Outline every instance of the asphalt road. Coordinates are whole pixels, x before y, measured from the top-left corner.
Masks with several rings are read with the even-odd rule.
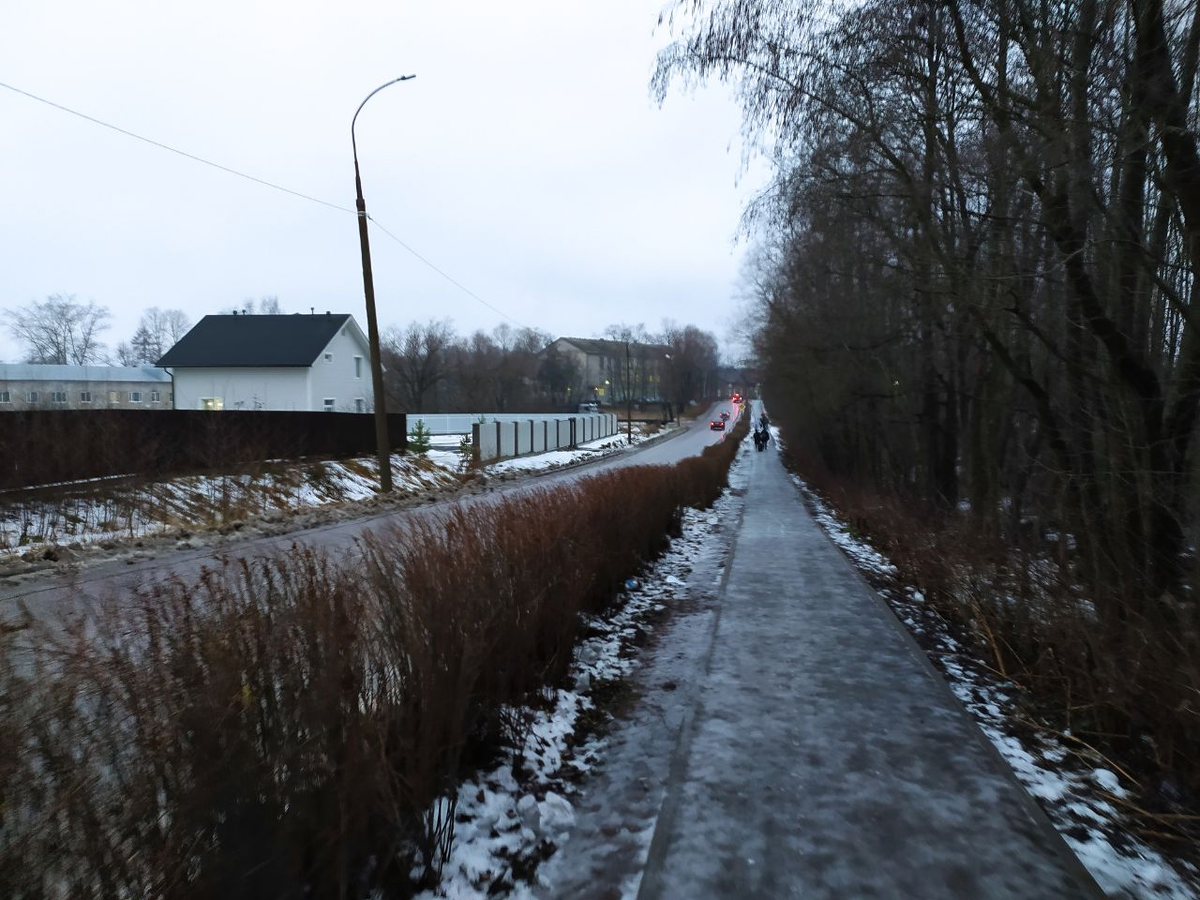
[[[216,547],[186,550],[166,549],[147,559],[115,559],[61,572],[45,572],[24,580],[0,580],[0,621],[20,618],[26,609],[37,620],[83,610],[101,600],[131,596],[136,588],[174,575],[189,580],[224,559],[275,557],[286,552],[297,542],[338,555],[356,553],[356,542],[368,531],[401,523],[410,516],[435,514],[457,503],[485,502],[489,498],[571,482],[609,468],[637,465],[669,464],[700,453],[707,446],[724,438],[724,433],[709,430],[709,421],[723,409],[733,410],[730,403],[714,404],[707,417],[695,420],[688,428],[652,445],[564,471],[532,476],[481,494],[437,502],[421,507],[371,514],[276,536],[233,538]]]

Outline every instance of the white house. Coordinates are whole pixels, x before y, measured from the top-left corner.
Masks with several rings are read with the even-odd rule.
[[[221,410],[246,409],[372,412],[373,400],[368,341],[351,315],[326,313],[322,315],[210,315],[203,318],[156,363],[170,373],[174,383],[175,408]]]

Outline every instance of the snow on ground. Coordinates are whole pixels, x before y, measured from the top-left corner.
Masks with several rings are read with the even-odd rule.
[[[274,534],[324,521],[361,515],[368,506],[406,504],[443,490],[461,488],[473,475],[459,435],[434,436],[425,455],[395,453],[392,458],[394,493],[386,498],[377,494],[378,466],[374,456],[323,462],[270,461],[254,474],[199,475],[137,483],[129,479],[96,479],[61,485],[55,492],[0,492],[0,574],[11,575],[62,563],[76,564],[131,549],[179,540],[181,549],[249,526],[242,534]],[[535,471],[548,470],[603,457],[628,449],[624,439],[613,438],[587,443],[579,449],[526,457],[480,470],[482,478],[516,479]],[[652,436],[639,425],[634,432],[634,446]]]
[[[878,589],[893,611],[916,636],[944,676],[946,682],[1031,795],[1035,798],[1075,853],[1109,897],[1193,900],[1200,897],[1200,871],[1183,860],[1171,860],[1136,836],[1118,806],[1131,795],[1105,760],[1021,715],[1020,688],[987,668],[953,637],[948,626],[915,587]],[[898,569],[866,541],[855,536],[829,505],[798,476],[792,475],[822,529],[867,576],[894,578]]]
[[[643,423],[635,423],[632,435],[632,445],[628,442],[624,432],[612,436],[581,444],[574,450],[557,450],[503,460],[485,467],[484,471],[489,474],[497,474],[554,469],[586,461],[597,459],[620,452],[637,445],[652,437],[658,437],[678,430],[681,426],[671,425],[656,429],[650,434]]]
[[[638,634],[653,627],[652,619],[684,597],[686,576],[712,542],[720,540],[719,522],[726,500],[722,498],[713,510],[685,510],[681,536],[674,539],[666,553],[638,578],[629,580],[614,609],[604,616],[586,617],[583,623],[585,638],[576,648],[568,686],[546,692],[543,708],[525,709],[530,725],[519,779],[513,775],[514,761],[511,757],[460,786],[457,796],[456,834],[451,854],[444,868],[441,886],[418,895],[418,900],[480,900],[487,897],[532,900],[536,886],[526,879],[536,865],[564,843],[576,819],[571,800],[576,781],[596,764],[604,742],[593,739],[584,740],[579,732],[580,716],[597,711],[596,697],[627,677],[636,663]],[[644,834],[647,848],[652,828]]]
[[[378,464],[374,456],[347,460],[270,465],[259,474],[197,475],[139,484],[87,483],[53,497],[0,498],[0,559],[42,551],[45,544],[74,547],[117,540],[136,540],[180,528],[209,528],[251,517],[267,518],[320,506],[349,503],[377,496]],[[412,494],[460,484],[453,470],[413,456],[392,455],[393,482],[398,495]]]

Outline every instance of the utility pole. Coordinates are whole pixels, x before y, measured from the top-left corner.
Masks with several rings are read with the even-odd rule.
[[[626,376],[627,409],[627,444],[632,445],[632,398],[631,367],[630,344],[629,340],[626,340],[626,346],[627,368]]]
[[[392,80],[375,89],[360,104],[352,120],[352,144],[355,174],[357,214],[367,318],[370,359],[374,400],[374,413],[378,462],[380,471],[380,491],[386,493],[392,490],[392,476],[390,462],[390,446],[380,345],[368,235],[368,220],[362,189],[356,145],[355,126],[358,114],[369,99],[377,93],[390,85],[415,78],[414,74]]]

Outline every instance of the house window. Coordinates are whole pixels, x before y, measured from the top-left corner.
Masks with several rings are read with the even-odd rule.
[[[155,390],[150,392],[150,402],[157,403],[161,401],[161,395],[159,391]]]
[[[89,391],[80,391],[80,403],[91,403],[92,399],[91,392]]]
[[[132,391],[129,395],[129,399],[131,403],[142,403],[142,393],[137,391]]]
[[[9,391],[0,391],[0,403],[11,403],[11,395]]]
[[[363,398],[357,398],[355,401],[356,412],[361,413],[365,411],[365,403]]]
[[[334,411],[336,400],[335,398],[324,398],[323,403],[323,407],[324,411],[330,412]]]
[[[324,353],[324,361],[327,363],[333,363],[333,353]]]
[[[108,403],[118,403],[120,400],[120,391],[110,390],[108,393]]]
[[[200,408],[204,410],[215,411],[224,409],[223,398],[218,397],[200,398]]]
[[[67,392],[63,391],[55,391],[51,393],[51,400],[55,403],[67,403]]]
[[[354,356],[354,375],[356,379],[361,379],[362,375],[362,366],[363,358],[359,356]]]
[[[27,392],[27,403],[34,403],[38,402],[39,398],[39,393],[35,391]]]

